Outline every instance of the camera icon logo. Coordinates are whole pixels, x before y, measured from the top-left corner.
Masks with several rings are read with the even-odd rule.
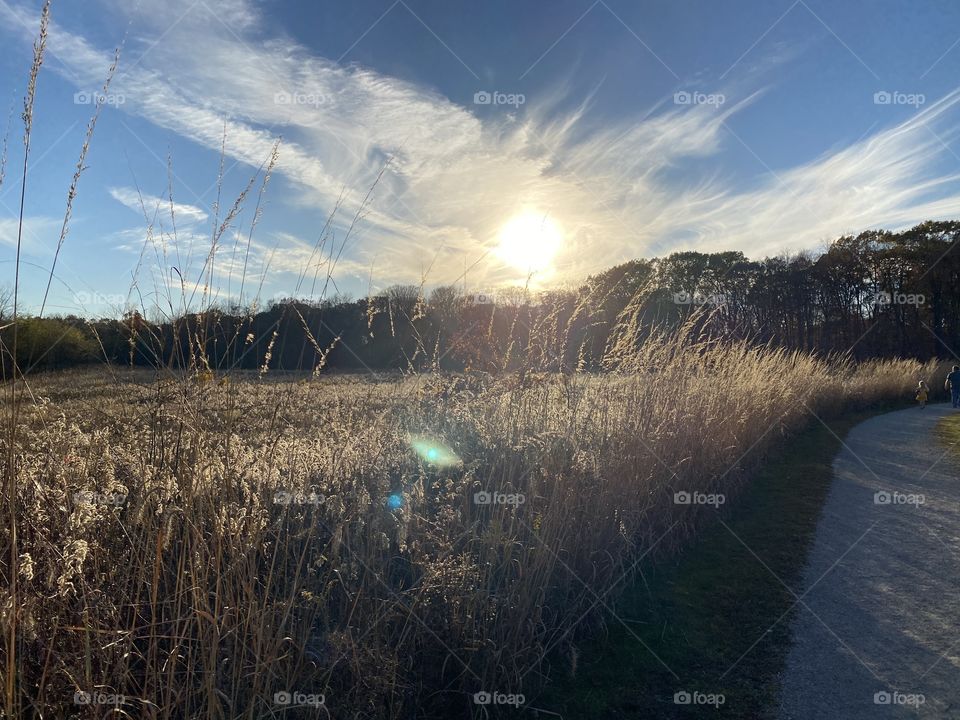
[[[481,292],[474,292],[466,295],[465,298],[466,303],[472,305],[482,305],[482,306],[495,304],[495,298],[491,293]]]
[[[474,494],[474,503],[478,505],[488,505],[492,504],[493,500],[493,494],[488,491],[480,491],[475,493]]]
[[[479,91],[474,94],[474,104],[479,105],[490,105],[492,102],[492,96],[490,92],[484,91]]]
[[[891,104],[892,98],[891,92],[886,91],[878,91],[873,95],[874,104],[881,105],[887,105]]]
[[[290,692],[286,691],[279,691],[274,694],[274,703],[277,705],[290,705],[292,701],[292,696]]]
[[[678,105],[690,105],[692,101],[692,97],[690,93],[686,91],[679,91],[674,94],[674,103]]]
[[[885,691],[881,691],[874,694],[874,703],[878,705],[889,705],[892,701],[892,697],[891,693]]]
[[[492,701],[492,697],[491,693],[485,691],[481,691],[473,694],[473,703],[480,705],[489,705]]]
[[[80,705],[89,705],[91,702],[91,696],[89,692],[83,691],[77,691],[74,695],[74,703]]]
[[[677,504],[687,505],[691,504],[692,497],[690,493],[686,491],[682,491],[674,493],[674,503]]]
[[[292,97],[290,93],[284,92],[279,92],[274,94],[274,103],[277,105],[289,105],[292,101]]]
[[[686,691],[679,691],[674,694],[674,703],[681,705],[689,705],[692,701],[692,697],[690,693]]]
[[[692,300],[690,293],[683,291],[681,292],[673,293],[673,303],[680,305],[687,305],[691,304]]]
[[[889,505],[892,501],[892,497],[890,493],[886,491],[879,491],[874,494],[874,503],[878,505]]]

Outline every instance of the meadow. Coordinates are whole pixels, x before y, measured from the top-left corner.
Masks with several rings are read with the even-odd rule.
[[[5,706],[16,717],[121,716],[160,718],[317,717],[385,718],[480,717],[536,708],[538,695],[551,676],[577,671],[578,643],[606,624],[622,625],[612,608],[639,564],[676,554],[732,504],[758,467],[795,433],[821,419],[910,395],[918,377],[938,378],[941,370],[912,361],[849,362],[678,333],[620,348],[615,371],[606,374],[506,373],[290,376],[259,373],[175,373],[104,366],[28,378],[17,386],[13,474],[7,474],[4,501],[16,521],[2,528],[3,609]]]
[[[944,370],[935,361],[869,360],[779,348],[731,313],[738,334],[719,330],[694,311],[672,326],[648,322],[643,313],[649,263],[628,263],[612,270],[638,276],[571,297],[572,315],[604,335],[567,346],[569,328],[549,306],[523,343],[514,342],[520,311],[504,315],[509,332],[480,334],[483,365],[464,363],[464,372],[440,372],[440,333],[424,339],[414,324],[426,302],[417,286],[406,319],[389,308],[379,322],[408,331],[418,341],[404,372],[337,374],[324,363],[343,336],[319,342],[300,315],[312,373],[282,374],[270,369],[272,352],[283,353],[275,324],[261,332],[223,331],[212,297],[213,256],[241,211],[254,180],[229,209],[217,202],[210,250],[195,288],[167,291],[166,334],[156,334],[152,369],[117,362],[154,331],[137,308],[124,309],[112,347],[94,327],[90,336],[47,322],[22,312],[20,257],[35,94],[50,21],[46,2],[24,100],[24,155],[11,313],[3,316],[3,473],[0,535],[0,682],[4,717],[266,718],[329,717],[363,719],[482,717],[537,711],[544,687],[577,671],[580,644],[611,624],[634,633],[614,611],[618,597],[635,581],[639,566],[679,554],[736,502],[760,467],[801,431],[824,420],[911,397],[919,378],[942,387]],[[857,346],[870,315],[891,309],[864,301],[857,293],[816,292],[817,297],[843,297],[843,315],[786,302],[780,289],[769,293],[760,327],[786,328],[807,343],[818,317],[837,335],[824,348]],[[85,136],[50,271],[50,288],[100,108],[97,103]],[[72,363],[97,350],[102,362],[58,373],[32,373],[57,344]],[[333,236],[323,236],[302,275],[336,270]],[[229,353],[211,363],[210,346],[240,351],[257,370],[239,370]],[[368,303],[355,326],[365,342],[373,333],[376,308]],[[590,361],[552,364],[557,344],[584,360],[587,345],[596,351]],[[179,241],[150,226],[144,245]],[[797,322],[769,320],[795,306],[804,312]],[[277,149],[258,171],[264,192]],[[251,238],[261,209],[259,195],[247,228]],[[336,241],[342,252],[354,224]]]

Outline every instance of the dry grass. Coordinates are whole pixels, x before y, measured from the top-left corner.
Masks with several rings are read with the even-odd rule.
[[[914,361],[880,362],[861,367],[737,344],[697,342],[682,334],[674,338],[653,337],[632,353],[621,353],[610,375],[411,376],[382,381],[357,376],[302,380],[236,375],[224,379],[122,370],[61,374],[32,383],[17,439],[14,509],[18,518],[18,596],[0,589],[4,633],[17,616],[17,702],[22,714],[101,716],[106,708],[75,705],[76,691],[124,695],[123,711],[135,717],[182,718],[296,717],[299,712],[273,702],[277,691],[323,694],[330,716],[364,718],[469,716],[471,694],[485,689],[534,697],[545,663],[575,654],[572,642],[600,620],[638,557],[676,551],[714,514],[712,507],[674,504],[675,491],[735,494],[775,441],[821,416],[909,395],[919,376],[937,378]],[[474,504],[474,492],[523,493],[519,506]],[[277,504],[278,492],[301,493],[306,504]],[[426,437],[436,452],[418,454],[410,441]],[[438,466],[448,448],[460,461]],[[12,572],[5,552],[0,573]]]
[[[720,492],[732,498],[775,441],[820,416],[910,394],[920,376],[938,386],[933,370],[905,360],[862,366],[695,338],[688,332],[644,339],[628,307],[607,358],[607,376],[518,373],[498,377],[409,376],[382,382],[362,378],[272,379],[267,355],[261,374],[215,377],[204,355],[207,326],[193,332],[180,358],[191,374],[149,373],[112,369],[25,379],[15,369],[4,400],[4,527],[0,528],[0,617],[4,714],[11,717],[246,718],[316,716],[360,718],[463,717],[490,709],[469,702],[478,690],[533,695],[552,659],[576,656],[573,641],[598,623],[639,558],[678,550],[716,512],[707,506],[675,504],[676,491]],[[253,180],[217,223],[194,296],[183,284],[179,303],[167,297],[170,320],[190,309],[209,310],[213,257],[253,186]],[[23,207],[36,83],[43,57],[50,6],[46,2],[24,106]],[[289,708],[274,699],[282,691],[325,696],[322,708]],[[478,491],[523,494],[521,505],[480,505],[473,500]],[[70,191],[60,243],[66,238],[74,194],[96,119],[92,119]],[[19,240],[10,356],[17,357]],[[341,241],[345,245],[370,199],[369,193]],[[277,156],[275,151],[262,173],[261,196]],[[336,264],[329,249],[328,281]],[[275,502],[293,493],[298,503]]]

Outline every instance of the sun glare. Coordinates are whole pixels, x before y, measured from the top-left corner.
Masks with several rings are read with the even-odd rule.
[[[559,225],[543,213],[531,210],[516,216],[506,223],[500,231],[499,238],[498,255],[508,264],[524,272],[540,272],[548,268],[561,246],[563,237]]]

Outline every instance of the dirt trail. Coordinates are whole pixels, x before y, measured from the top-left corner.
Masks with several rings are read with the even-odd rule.
[[[937,422],[952,410],[944,404],[895,412],[874,418],[852,429],[834,463],[835,478],[822,513],[801,588],[796,590],[801,599],[793,623],[793,645],[787,657],[780,711],[781,720],[912,718],[960,718],[960,466],[934,435]]]

